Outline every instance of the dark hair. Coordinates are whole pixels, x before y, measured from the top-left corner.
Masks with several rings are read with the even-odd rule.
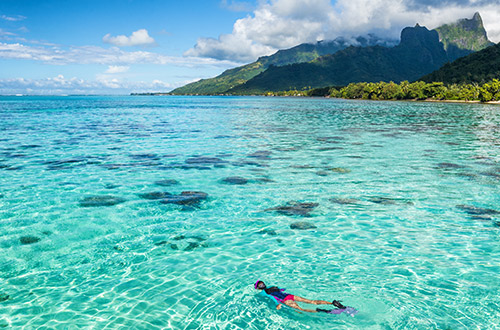
[[[256,282],[254,286],[256,290],[257,289],[261,290],[266,289],[266,286],[264,282],[259,280],[259,281]]]

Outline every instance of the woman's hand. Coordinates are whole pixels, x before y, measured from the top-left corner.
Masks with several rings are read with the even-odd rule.
[[[282,304],[278,304],[276,308],[278,310],[280,310],[282,306]]]

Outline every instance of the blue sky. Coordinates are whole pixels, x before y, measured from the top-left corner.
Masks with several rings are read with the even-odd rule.
[[[393,38],[397,37],[402,27],[418,23],[432,27],[463,17],[471,17],[475,11],[481,11],[490,39],[500,42],[500,6],[496,0],[455,0],[443,1],[421,0],[256,0],[239,1],[229,0],[198,0],[186,1],[164,0],[58,0],[0,0],[0,94],[86,94],[101,93],[122,94],[147,91],[167,91],[191,81],[214,76],[229,68],[255,60],[259,56],[271,54],[279,49],[292,47],[300,43],[334,38],[338,36],[354,36],[372,32]]]
[[[0,78],[4,83],[0,90],[9,93],[8,80],[21,78],[40,81],[40,85],[47,85],[47,93],[56,85],[42,79],[52,79],[62,75],[66,80],[75,78],[89,82],[102,81],[119,81],[130,88],[110,88],[108,92],[128,92],[136,89],[145,90],[156,87],[151,83],[158,80],[157,90],[168,90],[187,81],[218,74],[222,70],[234,66],[234,62],[205,59],[194,60],[185,59],[183,53],[194,45],[200,35],[216,35],[226,32],[231,32],[233,24],[244,12],[232,10],[219,1],[141,1],[105,0],[61,1],[47,0],[32,1],[16,0],[0,0],[0,43],[30,47],[25,53],[44,51],[50,56],[53,50],[69,52],[67,60],[24,59],[20,53],[0,56]],[[127,60],[106,61],[92,58],[96,54],[114,48],[127,53],[145,52],[162,56],[162,58],[141,61]],[[103,41],[104,36],[129,36],[142,29],[146,30],[154,42],[150,44],[141,44],[133,46],[117,46]],[[110,66],[121,67],[122,72],[108,74]],[[81,87],[82,92],[101,87],[97,82],[94,87]],[[21,89],[11,88],[10,92],[30,93]],[[95,47],[98,49],[83,51],[82,48]],[[145,85],[144,89],[140,88],[141,82]],[[17,84],[13,82],[9,84],[13,87]],[[36,86],[29,87],[36,90]]]

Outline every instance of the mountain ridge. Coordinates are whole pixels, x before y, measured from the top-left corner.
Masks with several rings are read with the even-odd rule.
[[[400,44],[391,48],[377,46],[365,47],[350,47],[330,55],[325,55],[307,63],[293,64],[280,67],[271,67],[257,76],[227,92],[231,94],[260,94],[270,91],[274,92],[288,90],[298,90],[337,85],[346,85],[351,82],[361,81],[368,82],[414,80],[437,69],[449,60],[439,39],[437,31],[430,30],[417,24],[414,28],[408,27],[402,30]]]
[[[488,40],[486,31],[481,17],[478,11],[476,12],[471,19],[463,18],[452,24],[445,24],[435,29],[438,33],[445,50],[455,59],[468,55],[473,52],[481,50],[494,44]]]
[[[355,43],[359,46],[352,46],[348,39],[340,37],[332,41],[313,44],[303,44],[284,50],[280,50],[273,55],[261,57],[255,62],[225,71],[217,77],[201,80],[173,90],[170,94],[249,94],[298,89],[314,88],[332,85],[344,85],[352,82],[397,81],[417,79],[438,69],[446,63],[484,48],[492,44],[488,39],[480,14],[476,12],[471,19],[461,19],[453,23],[443,25],[431,31],[418,24],[414,27],[402,29],[400,43],[390,48],[393,44],[371,35],[368,39],[357,38]]]
[[[365,36],[361,36],[354,38],[347,38],[341,37],[328,41],[319,41],[315,44],[307,43],[300,44],[289,49],[279,50],[272,55],[259,57],[257,61],[238,67],[227,70],[213,78],[203,79],[178,88],[170,92],[172,94],[214,94],[224,93],[236,86],[244,83],[264,71],[272,65],[276,65],[281,66],[296,63],[308,62],[318,57],[344,49],[354,43],[363,46],[375,45],[377,44],[389,46],[397,42],[393,40],[379,38],[372,34]]]
[[[355,82],[370,82],[389,81],[400,82],[405,80],[413,81],[440,68],[445,64],[454,60],[465,54],[473,52],[472,49],[463,48],[457,52],[458,46],[450,40],[448,49],[453,49],[447,53],[441,40],[445,39],[452,40],[453,36],[448,35],[444,32],[437,29],[431,30],[416,24],[416,26],[403,29],[401,33],[400,44],[394,47],[382,49],[375,47],[358,47],[344,49],[333,54],[320,57],[310,62],[279,67],[271,67],[245,83],[237,86],[227,92],[231,94],[259,94],[291,90],[300,90],[330,86],[340,86]],[[453,24],[453,31],[463,31],[468,30],[479,39],[486,35],[480,16],[477,12],[471,20],[463,19]],[[474,37],[468,36],[469,42],[461,47],[473,44]],[[483,42],[479,47],[485,47],[489,42]]]

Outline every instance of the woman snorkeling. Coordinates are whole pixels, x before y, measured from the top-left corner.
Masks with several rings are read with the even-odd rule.
[[[285,289],[281,289],[275,286],[267,288],[264,282],[259,280],[254,284],[254,288],[258,290],[262,290],[268,295],[275,299],[278,304],[276,308],[279,310],[282,306],[284,304],[288,306],[302,311],[314,313],[318,312],[322,312],[332,314],[338,314],[345,313],[349,315],[354,316],[357,312],[354,308],[342,305],[340,301],[334,300],[330,302],[322,300],[310,300],[299,296],[286,293]],[[306,303],[316,305],[333,305],[338,308],[331,310],[316,308],[315,310],[302,308],[296,303],[299,302]]]

